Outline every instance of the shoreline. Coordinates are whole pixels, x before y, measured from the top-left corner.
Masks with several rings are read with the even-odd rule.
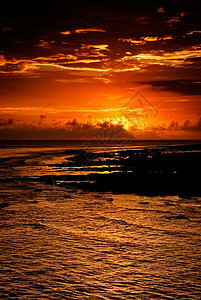
[[[201,196],[200,180],[201,164],[201,144],[193,145],[169,146],[155,149],[133,150],[121,150],[114,152],[103,152],[97,153],[86,151],[82,149],[78,150],[66,150],[65,153],[71,155],[64,164],[54,164],[54,167],[60,168],[64,167],[78,169],[77,174],[55,175],[48,174],[32,180],[39,181],[48,184],[60,186],[70,186],[73,188],[102,192],[134,193],[141,195],[183,195],[187,197],[196,196]],[[94,166],[96,171],[94,173]],[[101,174],[101,167],[103,172]]]

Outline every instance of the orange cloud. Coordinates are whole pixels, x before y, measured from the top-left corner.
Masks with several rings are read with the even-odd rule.
[[[96,32],[106,32],[106,30],[101,29],[89,28],[87,29],[77,29],[76,28],[75,33],[80,34],[81,33]]]
[[[73,33],[80,34],[85,34],[91,32],[106,32],[106,30],[94,28],[85,28],[83,29],[76,29],[72,31],[64,31],[60,32],[60,34],[67,35],[69,35]]]
[[[137,44],[142,45],[146,43],[145,41],[140,39],[141,40],[138,40],[130,38],[126,39],[127,38],[120,38],[119,41],[126,42],[133,44]]]
[[[194,31],[187,32],[187,35],[191,35],[195,33],[201,34],[201,31],[197,30],[192,30]]]
[[[42,40],[39,41],[38,47],[41,47],[46,49],[50,49],[52,45],[53,43],[54,45],[55,41],[50,41],[52,42],[46,41],[42,39]]]
[[[127,38],[129,39],[124,38],[120,38],[119,41],[126,42],[133,44],[142,45],[146,44],[148,42],[155,42],[163,40],[170,40],[174,38],[171,36],[166,36],[162,37],[156,36],[146,36],[144,37],[139,38],[141,39],[137,39]]]
[[[60,34],[66,35],[70,35],[71,33],[71,31],[62,31],[64,32],[60,32]]]
[[[80,122],[76,119],[71,120],[64,123],[54,119],[50,124],[45,123],[46,115],[40,115],[39,120],[31,123],[18,123],[11,119],[0,119],[0,132],[2,139],[43,139],[43,140],[51,138],[56,140],[59,139],[113,139],[150,139],[154,138],[158,139],[163,138],[183,138],[187,137],[196,138],[200,138],[201,126],[201,119],[194,123],[187,120],[180,125],[177,121],[172,121],[168,124],[161,123],[156,126],[151,125],[145,126],[141,128],[137,123],[127,129],[121,121],[119,122],[114,119],[93,122],[89,121],[85,122]]]
[[[198,46],[194,46],[188,49],[183,50],[179,51],[170,52],[158,51],[153,51],[142,53],[135,55],[127,55],[117,60],[120,62],[120,61],[133,63],[133,60],[140,67],[145,67],[149,65],[150,64],[163,65],[175,67],[183,67],[187,65],[188,64],[192,64],[192,60],[191,62],[190,59],[199,58],[201,57],[201,47],[199,44]]]
[[[170,36],[159,37],[155,36],[149,36],[141,38],[145,41],[152,42],[164,40],[170,40],[174,38]]]
[[[166,22],[171,25],[175,23],[181,22],[181,21],[180,17],[175,16],[175,17],[168,18]]]
[[[80,122],[75,119],[71,121],[66,122],[65,124],[62,124],[58,121],[54,120],[53,119],[51,125],[47,126],[44,122],[45,116],[41,114],[38,122],[33,122],[30,124],[24,123],[13,126],[7,126],[14,123],[12,119],[5,121],[0,119],[0,132],[2,139],[7,139],[8,137],[12,139],[47,139],[51,136],[52,139],[116,139],[124,139],[133,138],[132,134],[125,129],[123,125],[119,123],[115,124],[114,122],[107,121],[103,121],[94,123],[90,122]]]
[[[157,12],[162,13],[166,12],[165,11],[165,10],[164,6],[159,7],[157,8]]]
[[[128,50],[125,55],[119,58],[111,57],[112,53],[109,48],[109,44],[81,44],[80,49],[75,49],[72,54],[67,54],[59,53],[54,55],[33,57],[33,59],[7,59],[4,55],[0,55],[0,73],[9,74],[37,74],[37,71],[40,77],[40,72],[67,71],[88,71],[102,73],[118,73],[143,70],[150,65],[169,66],[176,68],[189,66],[194,64],[194,59],[201,58],[201,44],[196,46],[186,47],[186,49],[170,52],[166,52],[163,50],[158,50],[144,51],[133,55]],[[170,36],[159,37],[155,36],[147,36],[140,39],[141,40],[119,39],[124,42],[135,43],[140,43],[142,44],[150,42],[155,42],[163,40],[169,40],[173,38]],[[53,41],[47,44],[41,39],[41,48],[49,48]]]
[[[97,44],[99,45],[93,44],[82,44],[81,49],[82,50],[91,49],[104,50],[108,51],[109,49],[108,50],[109,45],[105,44]]]

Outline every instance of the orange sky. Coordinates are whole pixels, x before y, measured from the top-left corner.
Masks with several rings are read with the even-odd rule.
[[[48,8],[38,10],[36,5],[26,15],[19,5],[1,16],[0,27],[1,50],[0,55],[0,138],[5,139],[76,139],[97,138],[97,132],[106,128],[110,130],[105,133],[104,138],[168,139],[201,139],[201,123],[200,119],[201,105],[201,37],[200,14],[198,9],[185,4],[175,6],[175,2],[160,1],[160,5],[154,2],[144,5],[135,5],[130,1],[121,1],[114,6],[110,3],[88,1],[85,8],[79,0],[69,6],[69,1],[55,8],[50,4]]]

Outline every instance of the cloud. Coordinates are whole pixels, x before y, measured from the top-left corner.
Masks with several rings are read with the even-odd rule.
[[[41,114],[38,122],[38,125],[42,125],[45,120],[47,116],[43,114]]]
[[[200,34],[201,34],[201,31],[199,30],[194,30],[186,33],[188,34],[186,35],[191,35],[195,33]]]
[[[106,51],[109,51],[108,47],[110,46],[107,44],[82,44],[80,48],[81,49],[76,50],[76,55],[80,57],[80,56],[95,57],[106,57]]]
[[[165,10],[164,6],[161,6],[157,8],[157,12],[162,13],[166,12],[165,11]]]
[[[98,28],[100,29],[94,28],[85,28],[83,29],[76,29],[72,31],[64,31],[60,32],[60,34],[67,35],[75,33],[78,34],[84,34],[92,32],[93,33],[101,32],[105,32],[107,31],[102,29]]]
[[[89,28],[87,29],[77,29],[76,28],[75,33],[79,34],[83,33],[96,32],[106,32],[106,30],[101,29]]]
[[[174,67],[174,68],[192,66],[194,64],[198,63],[197,60],[201,58],[201,44],[182,50],[178,51],[167,52],[159,50],[154,50],[142,52],[138,54],[132,55],[126,55],[116,60],[119,62],[126,62],[128,66],[129,65],[135,63],[140,69],[145,68],[151,65],[168,66]]]
[[[165,90],[167,91],[179,93],[185,95],[201,95],[201,81],[197,80],[192,80],[189,79],[185,80],[163,80],[153,81],[149,81],[139,82],[142,84],[146,84],[150,85],[154,88],[158,90]]]
[[[187,16],[181,11],[181,7],[169,0],[165,5],[150,1],[145,4],[134,1],[122,1],[114,3],[109,1],[88,1],[84,4],[79,1],[65,2],[56,6],[51,3],[39,9],[35,6],[31,10],[22,12],[22,6],[16,4],[1,10],[1,28],[0,32],[1,44],[0,71],[1,75],[24,76],[32,75],[48,77],[48,73],[56,71],[67,73],[74,71],[82,73],[95,72],[103,74],[110,73],[114,77],[118,75],[112,73],[134,72],[143,76],[149,67],[152,66],[153,71],[158,67],[164,68],[164,74],[169,67],[175,68],[188,68],[192,67],[191,71],[198,72],[200,54],[200,13],[196,5],[182,3],[182,10],[188,12]]]
[[[197,132],[201,132],[201,117],[199,120],[195,122],[191,122],[190,120],[186,120],[182,123],[184,124],[179,124],[179,122],[175,121],[170,121],[172,122],[168,125],[164,124],[160,125],[154,127],[153,125],[152,130],[159,131],[180,131]]]
[[[166,36],[162,37],[154,36],[149,36],[141,38],[145,41],[152,42],[159,41],[163,40],[162,41],[168,40],[172,40],[174,38],[171,36]]]
[[[181,20],[179,16],[174,16],[176,17],[172,17],[168,18],[166,22],[171,25],[176,23],[181,22]]]
[[[197,131],[201,132],[201,117],[197,122],[193,123],[188,120],[187,119],[181,127],[181,130],[188,131]]]
[[[125,129],[121,123],[116,124],[111,121],[103,120],[104,121],[94,123],[90,122],[80,122],[75,119],[71,121],[66,122],[65,124],[61,124],[61,122],[53,119],[50,125],[42,123],[47,116],[41,115],[38,122],[32,122],[31,124],[25,123],[18,124],[14,126],[7,126],[14,123],[12,119],[6,121],[0,120],[0,134],[2,139],[66,139],[124,139],[133,138],[133,135]]]
[[[10,127],[8,126],[13,125],[14,122],[12,118],[10,118],[7,120],[5,120],[1,118],[0,121],[0,127]]]
[[[76,54],[66,54],[59,53],[55,55],[34,57],[33,59],[7,59],[5,55],[0,55],[0,73],[5,74],[22,74],[26,75],[38,73],[41,71],[46,71],[50,72],[64,70],[62,71],[75,70],[90,70],[98,72],[105,72],[109,70],[107,67],[107,69],[103,68],[102,64],[107,61],[105,52],[110,50],[108,48],[109,45],[103,44],[98,44],[90,45],[82,44],[80,48],[81,49],[77,49]],[[49,49],[52,43],[41,41],[40,47],[43,48]]]
[[[97,122],[94,124],[90,122],[86,122],[86,123],[79,122],[75,119],[66,123],[66,129],[72,132],[76,131],[76,134],[81,133],[82,137],[88,135],[88,137],[93,138],[109,139],[113,138],[115,139],[132,137],[132,134],[127,131],[123,126],[123,124],[116,122],[118,123],[114,123],[113,124],[114,120]]]
[[[2,30],[2,32],[8,32],[14,30],[10,27],[4,27],[0,30]]]
[[[119,38],[119,41],[131,43],[131,44],[142,45],[146,43],[143,39],[137,40],[138,39],[126,38]]]
[[[183,39],[179,42],[179,47],[177,44],[177,35],[170,31],[165,34],[161,32],[157,34],[150,29],[149,34],[145,35],[138,31],[135,38],[120,38],[119,34],[110,36],[111,32],[98,28],[82,28],[80,29],[73,29],[66,31],[59,31],[63,34],[54,33],[54,35],[49,34],[44,38],[38,37],[33,46],[34,51],[30,55],[21,49],[22,45],[19,43],[18,58],[14,55],[0,55],[0,73],[18,75],[41,74],[42,72],[65,71],[69,71],[73,70],[78,71],[113,72],[142,71],[151,65],[165,66],[174,68],[183,67],[199,66],[199,59],[201,59],[201,46],[196,38],[196,44],[190,45]],[[93,44],[86,34],[91,32],[98,33],[93,38]],[[107,32],[106,40],[99,36],[99,32]],[[189,40],[191,32],[198,33],[200,30],[191,30],[187,36]],[[125,36],[129,34],[124,31]],[[85,35],[78,37],[81,33]],[[171,42],[174,38],[174,44]],[[75,33],[73,36],[71,33]],[[188,43],[192,42],[188,40]]]
[[[162,41],[171,40],[174,38],[171,36],[167,36],[167,35],[163,37],[155,36],[143,36],[139,39],[125,38],[119,38],[119,41],[131,43],[131,44],[142,45],[146,44],[148,42],[155,42]]]
[[[67,31],[69,30],[60,32],[60,34],[65,35],[70,35],[71,33],[71,31]]]
[[[5,74],[18,74],[23,73],[23,74],[37,69],[37,68],[34,62],[30,60],[20,59],[6,59],[6,57],[4,55],[0,55],[0,73]]]
[[[55,41],[49,41],[51,42],[47,41],[46,41],[42,39],[42,40],[39,41],[38,46],[39,47],[45,48],[46,49],[50,49],[52,45],[53,43],[54,45]]]
[[[84,78],[80,78],[79,76],[74,77],[76,78],[62,79],[55,79],[55,81],[66,84],[77,83],[86,83],[97,82],[101,82],[105,84],[110,84],[111,82],[111,80],[109,78],[101,76],[85,76]]]
[[[140,131],[138,127],[133,126],[132,130],[133,136],[137,139],[178,139],[176,140],[183,139],[201,139],[201,119],[200,119],[196,122],[192,122],[188,120],[184,121],[181,125],[178,121],[172,121],[168,124],[161,123],[161,124],[147,126],[145,127],[141,130]]]
[[[140,128],[137,124],[130,127],[129,130],[125,129],[123,123],[114,121],[115,119],[92,122],[91,120],[86,122],[81,122],[76,119],[68,121],[65,124],[58,120],[53,120],[49,123],[42,123],[46,119],[46,115],[40,115],[39,122],[25,123],[16,122],[12,119],[4,120],[0,118],[0,131],[1,139],[50,139],[54,140],[69,139],[110,139],[110,140],[143,138],[141,139],[163,138],[174,137],[172,138],[189,137],[200,138],[201,128],[201,117],[198,121],[194,122],[187,120],[180,124],[176,121],[173,121],[168,124],[148,125]]]

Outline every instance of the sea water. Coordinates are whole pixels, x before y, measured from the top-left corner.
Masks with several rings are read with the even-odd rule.
[[[182,198],[177,195],[173,196],[141,196],[134,194],[107,193],[77,189],[31,180],[46,175],[57,175],[66,176],[77,173],[86,174],[91,171],[92,165],[85,168],[61,166],[71,156],[64,151],[71,149],[88,149],[94,152],[117,152],[121,149],[137,149],[152,148],[183,143],[181,142],[123,142],[119,143],[77,142],[41,142],[2,142],[0,148],[1,175],[0,198],[0,299],[200,299],[201,291],[201,232],[200,228],[201,214],[201,197]],[[92,171],[101,173],[102,166]]]

